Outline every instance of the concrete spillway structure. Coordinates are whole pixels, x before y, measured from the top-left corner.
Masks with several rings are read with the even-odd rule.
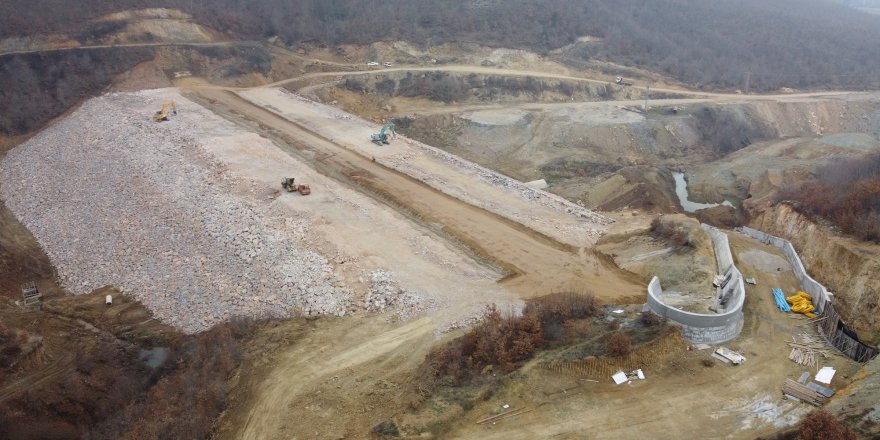
[[[816,313],[823,313],[826,304],[833,302],[833,296],[824,285],[818,282],[809,275],[800,257],[791,242],[782,238],[778,237],[747,227],[742,227],[737,229],[737,231],[751,237],[759,240],[763,243],[771,245],[782,250],[792,267],[795,275],[799,281],[803,291],[811,295],[813,304],[816,308]]]
[[[719,273],[724,276],[724,281],[716,293],[717,313],[707,314],[688,312],[662,302],[662,290],[659,278],[655,276],[649,284],[647,290],[648,296],[646,305],[649,310],[658,315],[680,324],[683,330],[683,336],[690,341],[697,343],[717,344],[729,341],[737,337],[742,330],[744,317],[742,310],[745,298],[744,282],[741,272],[735,267],[729,245],[727,235],[716,228],[703,224],[703,228],[709,235],[713,243]]]

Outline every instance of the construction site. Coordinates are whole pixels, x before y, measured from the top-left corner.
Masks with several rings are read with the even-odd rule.
[[[136,351],[152,372],[161,370],[173,342],[241,321],[253,322],[228,377],[222,379],[225,403],[210,427],[217,439],[463,438],[500,439],[571,438],[769,438],[795,428],[819,406],[862,430],[859,435],[878,435],[877,363],[880,244],[850,239],[778,202],[786,187],[831,160],[863,158],[880,151],[880,93],[869,91],[787,91],[759,94],[699,90],[647,71],[573,68],[550,54],[466,44],[423,47],[401,42],[291,48],[269,42],[272,70],[217,81],[221,60],[204,58],[201,71],[173,49],[116,78],[113,85],[24,137],[4,137],[0,166],[4,292],[0,322],[24,341],[0,383],[0,405],[10,405],[76,371],[87,374],[73,348],[105,343]],[[503,362],[462,358],[472,373],[438,373],[438,353],[466,345],[494,316],[523,332],[534,318],[542,336],[518,359],[516,342]],[[182,15],[143,13],[127,20],[214,41]],[[750,145],[722,154],[712,138],[724,124],[735,126]],[[554,297],[591,307],[589,312],[546,321]],[[611,347],[613,337],[626,338],[625,350]]]

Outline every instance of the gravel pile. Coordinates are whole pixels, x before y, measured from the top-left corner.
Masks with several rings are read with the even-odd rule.
[[[434,303],[425,299],[422,295],[402,289],[394,279],[393,272],[377,270],[370,273],[370,287],[365,297],[364,304],[364,309],[371,312],[382,312],[389,309],[395,311],[400,320],[405,321],[422,314],[430,308],[437,307]]]
[[[189,332],[198,332],[233,316],[257,317],[324,314],[343,315],[352,308],[352,297],[325,258],[298,245],[295,233],[274,225],[284,223],[229,193],[235,183],[186,130],[187,124],[199,124],[199,118],[187,119],[186,106],[195,106],[182,99],[177,103],[181,113],[169,123],[155,124],[141,112],[131,111],[132,103],[161,102],[155,93],[109,95],[86,102],[78,111],[8,153],[0,168],[0,194],[17,218],[33,233],[56,267],[63,286],[72,293],[84,293],[111,284],[138,298],[161,320]]]

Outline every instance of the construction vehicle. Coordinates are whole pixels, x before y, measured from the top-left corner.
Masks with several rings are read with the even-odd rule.
[[[385,144],[389,144],[389,134],[386,132],[390,131],[394,135],[396,135],[396,127],[393,123],[389,123],[382,127],[381,132],[371,135],[371,141],[378,145]]]
[[[282,180],[282,187],[289,192],[298,192],[302,195],[309,195],[311,192],[309,184],[295,184],[295,177],[288,177]]]
[[[634,83],[622,77],[618,76],[615,80],[615,83],[619,85],[626,86],[632,86],[633,84]]]
[[[168,110],[170,109],[174,115],[178,115],[177,114],[176,106],[173,100],[171,100],[164,103],[160,111],[158,111],[152,116],[153,121],[158,122],[168,121]]]
[[[297,190],[295,183],[295,178],[293,177],[288,177],[284,179],[283,179],[281,184],[283,188],[287,190],[287,192],[293,192]]]

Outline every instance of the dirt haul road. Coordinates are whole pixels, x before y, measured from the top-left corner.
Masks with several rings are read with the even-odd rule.
[[[229,91],[212,88],[191,88],[192,92],[209,106],[221,106],[278,133],[297,149],[314,152],[317,161],[345,176],[356,176],[357,182],[374,194],[409,213],[423,223],[440,225],[444,233],[465,246],[477,255],[502,268],[507,274],[501,283],[523,298],[538,296],[561,290],[592,291],[605,302],[627,302],[643,296],[644,285],[643,280],[616,267],[613,263],[602,258],[590,250],[562,243],[512,221],[442,193],[412,178],[385,167],[362,155],[306,129],[274,112],[258,106]],[[341,128],[335,135],[343,135]]]
[[[387,379],[397,371],[415,367],[424,355],[424,349],[434,343],[433,331],[436,327],[430,318],[424,317],[397,327],[378,318],[369,318],[360,322],[352,320],[337,320],[306,336],[277,357],[275,365],[250,393],[253,397],[243,412],[231,411],[218,438],[232,438],[246,440],[297,438],[296,433],[312,430],[317,438],[332,438],[339,428],[330,424],[298,426],[303,420],[289,415],[310,406],[306,396],[330,378],[354,381],[345,387],[357,395],[363,392],[365,387],[372,387],[377,376]],[[345,411],[335,414],[333,418],[356,418],[354,414]],[[335,338],[336,343],[327,343],[331,338]],[[346,437],[340,433],[335,438]]]
[[[528,77],[585,82],[595,84],[608,85],[610,81],[575,76],[558,74],[532,70],[522,70],[466,65],[443,65],[425,67],[405,66],[376,70],[320,72],[307,74],[271,83],[260,87],[280,87],[292,82],[325,77],[336,79],[343,76],[380,75],[386,73],[419,72],[444,72],[466,74],[479,74],[505,76]],[[742,100],[745,95],[739,94],[704,92],[684,89],[656,88],[649,89],[657,93],[677,94],[695,97],[709,97],[715,100],[723,99]],[[788,98],[807,98],[812,97],[849,95],[859,92],[833,91],[821,92],[786,94],[758,95],[746,95],[751,100],[774,100]],[[644,87],[630,86],[639,89]]]

